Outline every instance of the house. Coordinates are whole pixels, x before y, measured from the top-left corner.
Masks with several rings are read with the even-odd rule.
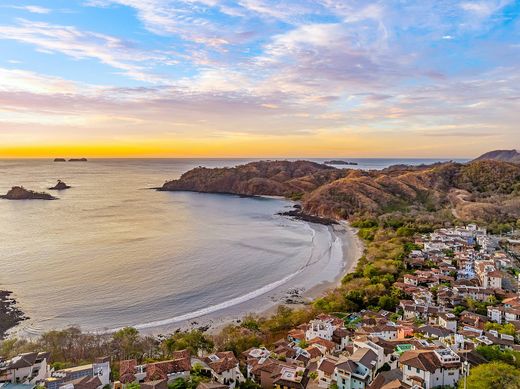
[[[438,325],[452,332],[456,332],[457,330],[457,318],[454,314],[442,312],[438,316]]]
[[[329,320],[316,319],[309,322],[309,327],[305,333],[305,340],[309,341],[316,338],[319,338],[327,340],[332,341],[333,334],[335,329],[331,321]]]
[[[50,353],[38,353],[34,352],[21,354],[9,360],[2,362],[0,360],[0,383],[6,383],[35,384],[40,383],[50,376],[50,368],[49,363]]]
[[[336,382],[339,389],[355,389],[359,388],[364,389],[371,383],[375,373],[377,364],[377,354],[369,348],[359,348],[349,357],[339,362],[336,366],[334,374],[334,379]]]
[[[350,332],[346,328],[342,327],[335,329],[332,336],[332,341],[337,345],[336,349],[337,351],[341,351],[345,349],[349,343],[350,337]]]
[[[327,358],[322,358],[318,365],[317,371],[318,375],[318,386],[324,388],[329,388],[333,381],[334,373],[335,368],[338,361],[336,358],[330,357],[325,357]]]
[[[363,326],[357,333],[365,333],[368,335],[378,337],[387,340],[396,340],[398,337],[398,327],[390,322],[381,323],[371,326]]]
[[[408,389],[412,387],[402,381],[403,375],[401,369],[391,369],[393,370],[386,371],[379,373],[373,382],[369,387],[369,389]]]
[[[319,349],[323,355],[329,354],[329,355],[333,353],[336,349],[337,345],[332,341],[327,340],[320,338],[314,338],[308,342],[308,344],[315,347]]]
[[[308,372],[305,368],[299,367],[284,367],[279,371],[277,372],[273,378],[273,384],[275,389],[305,389],[309,381]]]
[[[102,388],[101,380],[97,376],[89,377],[85,376],[62,384],[58,387],[61,389],[95,389]]]
[[[220,352],[207,356],[203,361],[205,365],[209,370],[214,379],[219,383],[227,385],[231,388],[234,388],[238,382],[244,382],[245,380],[239,368],[239,362],[231,351],[227,351],[225,352]]]
[[[285,368],[289,368],[294,369],[299,367],[295,365],[290,363],[284,362],[270,358],[262,364],[257,366],[252,372],[255,378],[255,382],[257,382],[264,389],[271,389],[275,386],[274,381],[278,378],[281,371]]]
[[[100,387],[110,384],[110,374],[111,370],[108,356],[103,358],[97,358],[93,364],[84,365],[60,370],[52,372],[51,376],[45,380],[45,386],[49,389],[58,389],[63,387],[72,388],[68,385],[78,385],[78,389],[85,385],[92,386],[97,382],[94,378],[98,378],[100,383]],[[90,380],[81,380],[86,377]]]
[[[394,351],[394,346],[389,342],[383,339],[376,337],[368,336],[370,337],[359,337],[354,340],[353,345],[355,351],[359,349],[370,349],[375,353],[377,357],[375,369],[377,370],[381,368],[386,364],[391,365],[393,361],[392,360],[392,355]]]
[[[270,351],[263,347],[261,348],[251,348],[242,353],[242,355],[246,362],[246,378],[255,380],[254,370],[259,366],[263,364],[268,361],[271,355]]]
[[[455,386],[460,378],[460,371],[462,364],[460,358],[456,353],[449,349],[441,349],[439,350],[413,350],[404,352],[399,359],[399,364],[403,373],[403,382],[411,386],[416,385],[422,388],[427,389],[448,386]]]
[[[496,270],[486,273],[484,276],[484,285],[482,286],[487,287],[493,289],[502,289],[502,283],[503,275],[501,271]]]

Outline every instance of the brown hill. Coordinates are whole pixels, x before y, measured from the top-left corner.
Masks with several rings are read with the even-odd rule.
[[[286,161],[259,161],[231,168],[219,168],[211,169],[200,167],[183,174],[179,180],[166,182],[160,190],[171,191],[189,191],[219,193],[227,193],[243,195],[272,195],[289,197],[311,191],[324,184],[342,176],[343,171],[332,167],[307,161],[290,162]]]
[[[499,161],[483,160],[464,164],[450,162],[418,167],[399,166],[379,171],[367,171],[347,169],[338,169],[310,162],[265,161],[251,163],[233,168],[214,169],[198,168],[186,173],[178,180],[167,182],[161,190],[186,190],[202,192],[229,193],[245,195],[276,195],[302,199],[302,206],[305,213],[322,217],[339,219],[365,214],[379,215],[395,212],[427,212],[445,209],[451,210],[456,217],[466,220],[500,221],[520,219],[520,165]]]
[[[520,163],[520,153],[516,150],[496,150],[494,151],[488,152],[482,155],[475,159],[475,161],[484,160],[496,160],[515,163]]]

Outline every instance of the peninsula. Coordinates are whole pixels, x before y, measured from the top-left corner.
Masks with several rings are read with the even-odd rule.
[[[517,202],[520,177],[520,164],[481,158],[466,164],[451,162],[419,166],[399,166],[377,171],[369,171],[350,169],[337,169],[327,165],[304,161],[266,161],[254,162],[232,168],[196,168],[184,174],[177,180],[167,182],[158,190],[169,191],[191,191],[213,193],[225,193],[241,195],[271,195],[300,200],[303,214],[332,219],[348,219],[361,216],[378,217],[388,213],[423,214],[445,210],[453,213],[456,217],[466,221],[501,222],[515,222],[520,216],[520,206]]]

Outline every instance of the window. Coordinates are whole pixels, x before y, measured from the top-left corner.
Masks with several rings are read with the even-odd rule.
[[[420,369],[418,368],[416,368],[416,372],[419,373],[420,373]]]

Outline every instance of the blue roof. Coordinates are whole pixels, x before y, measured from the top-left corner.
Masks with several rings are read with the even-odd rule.
[[[32,389],[36,387],[36,385],[30,384],[21,384],[3,383],[5,384],[0,384],[0,389]]]

